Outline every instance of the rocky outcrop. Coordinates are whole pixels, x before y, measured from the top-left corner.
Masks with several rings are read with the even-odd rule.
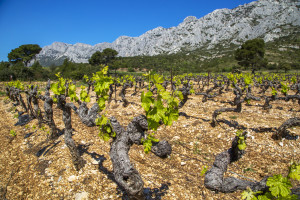
[[[204,46],[208,48],[213,48],[217,45],[221,45],[240,44],[246,40],[259,37],[264,38],[265,42],[271,41],[277,38],[289,35],[293,31],[299,31],[300,21],[300,2],[297,0],[259,0],[238,7],[233,9],[218,9],[199,19],[192,16],[188,17],[176,27],[167,28],[159,27],[149,31],[138,37],[121,36],[112,43],[100,43],[93,46],[86,44],[78,43],[73,45],[60,42],[55,42],[52,44],[44,47],[37,57],[42,65],[61,64],[66,57],[72,61],[78,63],[86,63],[93,53],[97,51],[101,51],[107,48],[112,48],[119,52],[118,56],[124,57],[142,55],[156,55],[164,53],[175,53],[183,50],[193,50]]]

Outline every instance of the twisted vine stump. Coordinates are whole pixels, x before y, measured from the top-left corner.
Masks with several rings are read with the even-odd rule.
[[[266,110],[271,109],[272,108],[272,104],[271,106],[270,103],[271,101],[275,101],[276,99],[276,95],[271,95],[273,96],[265,97],[265,102],[263,106],[263,109]]]
[[[224,174],[227,170],[229,164],[240,159],[245,152],[238,149],[238,139],[237,135],[232,142],[232,147],[228,150],[221,153],[216,156],[215,160],[211,169],[206,172],[205,177],[204,183],[205,187],[211,190],[226,193],[233,192],[237,190],[245,190],[249,187],[254,191],[263,191],[267,190],[266,182],[268,177],[265,177],[262,181],[258,182],[253,182],[232,177],[224,178]]]
[[[10,99],[13,101],[14,101],[13,92],[12,91],[12,87],[6,87],[6,94],[9,98]]]
[[[278,95],[273,95],[269,97],[266,97],[265,100],[265,104],[263,105],[263,109],[270,109],[272,108],[272,104],[271,106],[270,103],[271,101],[280,100],[288,101],[291,100],[298,100],[298,104],[300,105],[300,95],[287,95],[283,97],[278,97]]]
[[[110,120],[113,130],[117,134],[111,145],[110,154],[111,160],[113,164],[113,171],[116,182],[124,188],[130,199],[135,200],[144,200],[145,198],[143,192],[143,187],[144,183],[138,171],[134,167],[131,163],[129,157],[128,153],[132,144],[132,140],[131,142],[128,134],[114,117],[111,117]]]
[[[31,104],[32,100],[32,97],[30,93],[30,90],[28,91],[29,90],[25,91],[27,103],[28,113],[30,117],[35,118],[34,112]]]
[[[147,119],[145,115],[140,115],[136,117],[128,124],[127,128],[126,132],[127,130],[130,139],[133,143],[138,145],[142,145],[141,140],[143,138],[145,138],[145,131],[149,130],[148,129],[148,124]],[[157,156],[161,158],[164,158],[168,156],[169,155],[171,155],[172,149],[169,143],[168,142],[163,140],[152,144],[151,152],[155,154]]]
[[[65,143],[67,146],[70,152],[73,164],[74,164],[76,170],[78,171],[85,166],[85,162],[82,157],[81,157],[78,149],[75,144],[74,140],[72,138],[72,132],[73,130],[71,122],[71,109],[72,105],[70,103],[66,103],[66,97],[63,95],[59,95],[58,98],[58,108],[62,109],[63,113],[63,121],[65,125],[64,133],[64,137]]]
[[[114,93],[113,84],[110,84],[109,89],[109,94],[108,103],[110,103],[111,102],[113,93]]]
[[[214,90],[219,87],[219,85],[215,83],[213,87],[209,88],[204,92],[196,93],[196,95],[203,95],[202,102],[207,102],[208,98],[213,98],[217,96],[219,94],[214,93],[216,94],[211,95],[210,93]]]
[[[245,100],[252,100],[259,101],[262,100],[258,97],[255,97],[252,93],[252,87],[250,84],[247,89]]]
[[[83,124],[84,124],[89,127],[91,127],[96,126],[96,125],[95,121],[98,116],[98,112],[100,112],[99,105],[96,103],[95,102],[91,108],[89,108],[87,107],[87,103],[85,102],[81,102],[79,101],[80,106],[79,107],[76,113],[77,113]]]
[[[125,190],[131,200],[144,200],[145,196],[143,190],[144,183],[138,171],[134,167],[131,163],[128,153],[130,148],[133,144],[141,145],[141,139],[145,137],[145,131],[148,130],[148,125],[146,117],[143,114],[134,118],[128,125],[126,130],[121,126],[115,117],[110,117],[110,121],[113,131],[117,134],[111,144],[110,155],[112,161],[113,167],[113,171],[116,182]],[[153,146],[151,151],[156,155],[163,158],[171,154],[172,149],[167,141],[162,141],[153,145]]]
[[[180,102],[178,107],[181,108],[184,106],[188,99],[188,95],[192,94],[190,93],[191,87],[190,83],[188,82],[189,83],[184,83],[183,87],[178,89],[178,90],[182,92],[183,98],[181,102]]]
[[[50,90],[50,80],[48,80],[46,87],[45,95],[43,96],[40,95],[39,98],[44,101],[44,105],[45,117],[46,123],[49,125],[50,129],[50,134],[49,139],[53,140],[57,138],[59,135],[58,130],[56,127],[53,117],[53,108],[52,110],[53,103],[53,99],[51,98],[49,90]]]
[[[244,99],[242,100],[241,101],[242,91],[238,86],[235,85],[234,93],[236,96],[234,100],[233,105],[237,105],[236,106],[235,108],[221,108],[214,111],[212,117],[212,121],[211,123],[212,127],[215,127],[217,123],[217,119],[216,119],[218,115],[219,115],[223,112],[241,112],[242,108],[242,104],[244,101]]]
[[[130,87],[132,87],[132,85],[128,83],[124,83],[122,88],[119,94],[119,96],[121,96],[123,103],[123,107],[127,107],[129,104],[129,103],[125,96],[126,94],[126,89]]]
[[[28,112],[28,110],[24,101],[22,97],[20,89],[14,87],[8,88],[7,86],[6,91],[6,93],[9,98],[13,101],[17,101],[16,102],[17,105],[21,105],[24,108],[25,112]]]
[[[38,124],[40,128],[41,127],[43,120],[43,115],[42,117],[41,109],[39,107],[38,103],[37,90],[37,86],[33,87],[34,86],[31,86],[31,90],[30,90],[29,94],[31,97],[33,105],[34,112],[35,116],[38,120]]]
[[[14,89],[16,90],[16,94],[18,98],[16,98],[20,100],[19,101],[26,113],[27,111],[28,113],[28,110],[24,101],[22,97],[20,89],[16,89],[18,88]]]
[[[278,129],[276,133],[274,133],[272,137],[275,139],[280,140],[280,139],[285,138],[297,139],[300,136],[291,136],[288,131],[287,129],[295,126],[300,126],[300,118],[298,117],[293,117],[295,118],[291,118],[284,122]]]

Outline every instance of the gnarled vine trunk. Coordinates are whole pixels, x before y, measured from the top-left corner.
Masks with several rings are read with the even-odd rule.
[[[114,117],[111,117],[110,120],[113,130],[117,134],[111,145],[110,154],[111,159],[113,164],[113,171],[115,179],[120,185],[124,188],[130,199],[135,200],[144,200],[145,198],[143,192],[143,187],[144,183],[140,175],[131,163],[128,154],[130,148],[132,143],[127,132],[125,131]]]
[[[72,138],[72,130],[73,132],[71,121],[71,105],[68,103],[66,103],[66,100],[64,95],[60,95],[59,97],[58,95],[58,107],[62,109],[63,113],[63,121],[65,125],[64,133],[64,137],[65,143],[67,146],[69,150],[71,155],[72,161],[77,171],[78,171],[83,167],[84,167],[85,162],[81,156],[79,151],[75,144],[74,140]]]
[[[144,184],[138,171],[134,167],[131,163],[128,153],[130,148],[133,144],[141,145],[141,139],[145,137],[145,133],[148,129],[148,123],[146,117],[143,115],[139,115],[132,120],[128,125],[126,131],[119,123],[114,116],[110,118],[110,122],[113,130],[116,134],[116,136],[111,144],[110,156],[112,161],[113,167],[113,172],[117,183],[123,187],[131,200],[141,200],[145,199],[143,192],[143,186]],[[151,151],[156,155],[162,158],[166,157],[171,154],[172,150],[170,144],[166,141],[162,141],[153,145]]]
[[[181,90],[183,97],[183,98],[181,102],[180,102],[178,107],[181,108],[182,108],[187,101],[188,99],[188,95],[190,95],[191,86],[189,82],[185,84],[184,84],[182,88],[179,89],[180,92]]]
[[[20,89],[17,89],[16,87],[16,92],[20,103],[23,108],[24,108],[25,112],[28,112],[28,110],[24,101],[22,97]]]
[[[45,95],[43,96],[39,96],[40,99],[44,101],[44,105],[45,117],[46,123],[49,125],[50,129],[50,133],[49,138],[53,140],[54,139],[56,139],[59,135],[58,130],[56,127],[53,117],[53,107],[52,109],[53,103],[53,99],[51,98],[49,90],[50,90],[50,80],[48,80],[46,87]]]
[[[125,96],[126,94],[126,89],[132,86],[130,85],[132,84],[126,83],[124,83],[122,88],[119,94],[119,96],[121,96],[123,103],[123,107],[127,107],[129,104],[129,103]]]
[[[287,129],[295,126],[300,126],[300,118],[298,117],[293,117],[295,118],[291,118],[284,122],[278,129],[276,133],[274,133],[272,137],[275,139],[287,138],[285,137],[287,137],[296,139],[297,137],[298,136],[294,137],[290,136]]]
[[[89,108],[87,107],[87,103],[85,102],[78,101],[78,102],[80,105],[78,109],[73,103],[70,103],[69,105],[75,112],[79,117],[83,124],[84,124],[89,127],[97,126],[96,125],[95,120],[99,117],[98,112],[100,112],[99,105],[96,103],[95,102],[91,108]]]
[[[239,87],[235,85],[234,93],[236,96],[234,100],[233,105],[237,105],[236,106],[235,108],[221,108],[214,111],[212,117],[212,122],[211,124],[213,127],[216,126],[217,120],[217,116],[221,114],[223,112],[241,112],[242,108],[242,104],[244,101],[245,100],[241,100],[242,91]]]
[[[28,113],[30,116],[30,117],[35,118],[34,112],[31,104],[32,100],[32,95],[31,97],[30,91],[25,91],[27,103]]]
[[[232,143],[232,147],[228,150],[221,153],[216,156],[215,160],[211,169],[206,172],[205,177],[204,183],[205,187],[211,190],[217,191],[225,193],[233,192],[237,190],[246,190],[248,186],[254,191],[265,191],[267,188],[266,184],[267,178],[266,176],[261,182],[253,182],[232,177],[224,178],[224,174],[227,170],[228,165],[233,162],[241,158],[244,153],[244,151],[238,149],[238,137],[235,137]]]
[[[41,110],[39,107],[38,103],[37,92],[37,86],[34,87],[32,86],[30,91],[29,94],[31,97],[33,105],[35,117],[38,119],[38,123],[39,127],[40,127],[43,121],[43,118]]]

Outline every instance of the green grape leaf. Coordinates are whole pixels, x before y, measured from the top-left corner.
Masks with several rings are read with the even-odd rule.
[[[152,94],[153,96],[152,92],[148,91],[146,94],[143,92],[142,91],[141,98],[141,102],[142,102],[141,104],[143,108],[146,112],[148,112],[154,100],[153,101]]]
[[[171,97],[170,93],[168,91],[164,91],[160,93],[162,98],[162,99],[167,100],[169,100]]]
[[[72,91],[76,91],[76,86],[74,84],[70,84],[72,85],[69,85],[69,92],[71,90]]]
[[[195,90],[194,89],[190,89],[190,93],[193,94],[195,93]]]
[[[105,108],[105,99],[103,98],[99,98],[97,102],[99,106],[99,109],[102,110]]]
[[[81,86],[80,99],[85,102],[90,102],[90,98],[87,92],[88,91],[86,91],[84,86]]]
[[[241,199],[246,200],[257,200],[257,199],[253,191],[250,189],[250,191],[244,191],[243,190]]]
[[[176,90],[175,93],[175,94],[181,101],[183,99],[183,95],[181,91]]]
[[[177,121],[179,117],[178,110],[171,110],[171,111],[168,115],[168,120],[166,124],[165,122],[166,125],[171,126],[175,120],[176,121]]]
[[[112,131],[110,124],[110,122],[108,118],[104,115],[100,116],[102,117],[96,119],[95,122],[98,127],[99,125],[99,137],[105,141],[108,141],[111,137],[115,137],[116,135],[116,133]]]
[[[245,143],[241,143],[243,144],[238,144],[239,151],[240,150],[245,150],[247,146]]]
[[[245,150],[246,146],[247,146],[245,142],[244,136],[239,136],[238,145],[239,150]]]
[[[259,200],[269,200],[273,199],[273,197],[270,192],[269,195],[265,194],[266,195],[260,195],[256,198]]]
[[[280,174],[278,175],[274,175],[273,177],[269,177],[267,181],[266,185],[270,187],[269,189],[272,195],[276,197],[283,196],[281,197],[285,197],[287,196],[291,193],[290,189],[292,186],[292,185],[288,179],[287,177],[282,177],[282,175]]]
[[[277,92],[275,88],[273,86],[272,89],[272,96],[276,96],[277,94]]]
[[[96,119],[95,121],[96,125],[100,126],[105,125],[107,124],[108,120],[108,118],[103,115],[102,116]]]
[[[72,83],[69,87],[69,96],[72,102],[73,101],[78,101],[78,98],[76,94],[76,86],[73,84]]]
[[[297,180],[299,181],[300,179],[300,164],[293,163],[289,168],[289,172],[288,177],[292,179]]]
[[[161,121],[160,120],[165,114],[166,109],[165,108],[163,104],[162,99],[160,95],[159,96],[158,94],[157,99],[158,100],[154,101],[154,108],[156,108],[156,116],[153,118],[157,118],[157,121]]]
[[[58,88],[58,83],[52,83],[50,87],[50,89],[54,94],[59,95]]]
[[[154,130],[155,132],[160,125],[159,122],[156,121],[151,118],[147,118],[148,126],[149,130]]]
[[[158,74],[154,74],[153,78],[154,82],[155,83],[159,83],[160,84],[164,82],[164,81],[163,77]]]
[[[258,194],[263,193],[262,191],[254,192],[251,190],[252,189],[248,187],[247,190],[243,191],[242,194],[242,199],[249,200],[255,200],[260,199],[255,196]],[[268,199],[269,198],[265,199],[268,200]]]
[[[143,141],[144,151],[146,154],[150,152],[151,150],[152,144],[151,140],[145,140]]]
[[[158,139],[154,137],[154,133],[152,133],[146,136],[148,137],[146,139],[142,138],[141,141],[144,147],[144,151],[146,154],[150,152],[151,151],[152,143],[153,142],[159,142],[159,139]]]
[[[288,90],[289,92],[289,87],[285,84],[282,82],[281,83],[281,93],[285,95],[287,95]]]
[[[86,75],[84,75],[83,78],[87,83],[89,81],[89,77]]]
[[[155,84],[156,87],[158,91],[164,91],[165,90],[163,86],[160,84]]]
[[[110,137],[109,133],[104,132],[103,134],[103,132],[99,132],[99,137],[105,141],[105,142],[108,141],[109,141]]]

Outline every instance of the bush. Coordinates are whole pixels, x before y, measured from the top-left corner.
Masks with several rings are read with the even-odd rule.
[[[130,67],[128,68],[128,72],[135,72],[134,68]]]

